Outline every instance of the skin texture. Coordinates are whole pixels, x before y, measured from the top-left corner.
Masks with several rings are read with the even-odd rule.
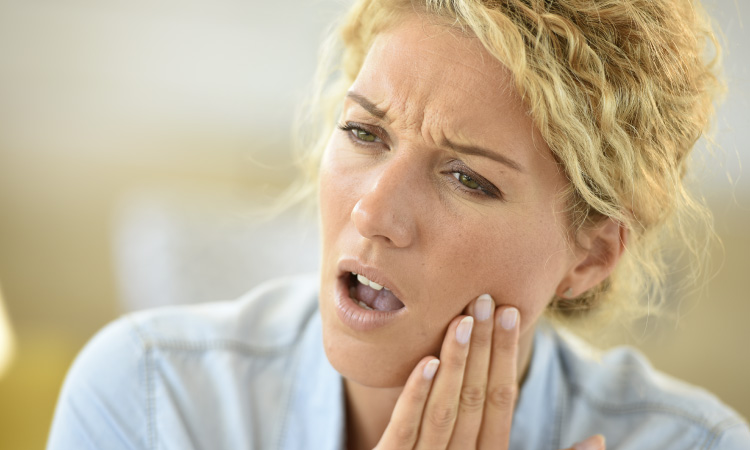
[[[320,304],[326,353],[332,365],[345,379],[350,434],[356,434],[359,444],[372,448],[381,437],[409,375],[426,355],[440,356],[446,334],[475,298],[488,292],[496,304],[516,307],[521,316],[513,367],[519,380],[528,365],[536,322],[553,296],[571,288],[579,294],[603,279],[616,258],[606,258],[610,251],[592,256],[585,248],[607,248],[596,235],[583,236],[584,248],[570,244],[568,224],[558,193],[566,186],[566,178],[526,113],[506,70],[474,39],[416,14],[377,37],[343,106],[341,125],[360,127],[354,130],[335,130],[321,162],[319,193],[322,246]],[[337,317],[334,296],[341,258],[354,258],[385,273],[406,307],[397,320],[374,330],[354,331]],[[457,152],[456,146],[485,148],[495,158]],[[618,227],[602,227],[609,239],[618,241]],[[455,178],[462,173],[481,183],[484,191],[469,181]],[[482,339],[492,341],[491,327]],[[496,158],[513,161],[505,165]]]

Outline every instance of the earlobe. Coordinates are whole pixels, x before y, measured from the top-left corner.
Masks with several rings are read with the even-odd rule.
[[[574,264],[558,286],[556,294],[562,298],[573,298],[579,296],[603,281],[612,273],[624,251],[627,243],[628,231],[623,224],[611,218],[605,218],[593,227],[580,231],[577,239],[575,252],[577,256]]]

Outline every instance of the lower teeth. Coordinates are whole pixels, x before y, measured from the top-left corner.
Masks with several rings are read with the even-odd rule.
[[[367,310],[372,310],[374,309],[370,307],[366,304],[361,301],[358,301],[358,304],[363,308]]]

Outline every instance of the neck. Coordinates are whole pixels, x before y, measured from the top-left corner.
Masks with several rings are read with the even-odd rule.
[[[388,424],[397,400],[403,389],[403,386],[391,388],[375,388],[362,385],[344,378],[344,388],[346,399],[346,422],[347,450],[369,450],[376,447]],[[517,364],[518,372],[519,388],[525,381],[530,362],[533,345],[534,328],[531,328],[520,337],[518,360]]]
[[[369,450],[375,448],[386,428],[398,398],[404,387],[384,388],[374,388],[365,386],[349,380],[345,379],[344,386],[346,397],[346,422],[347,450]]]

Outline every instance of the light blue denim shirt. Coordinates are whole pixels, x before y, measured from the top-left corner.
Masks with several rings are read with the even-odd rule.
[[[305,449],[338,450],[344,447],[344,403],[341,376],[330,366],[323,349],[317,302],[317,278],[312,276],[288,278],[267,283],[236,301],[160,309],[128,315],[104,328],[81,352],[67,376],[57,407],[48,444],[48,450],[73,449],[180,449]],[[570,336],[565,336],[546,325],[540,325],[535,336],[534,351],[529,373],[520,394],[513,422],[511,449],[557,450],[597,433],[605,434],[609,449],[750,449],[750,431],[744,420],[710,394],[655,371],[636,351],[624,347],[598,354]]]

